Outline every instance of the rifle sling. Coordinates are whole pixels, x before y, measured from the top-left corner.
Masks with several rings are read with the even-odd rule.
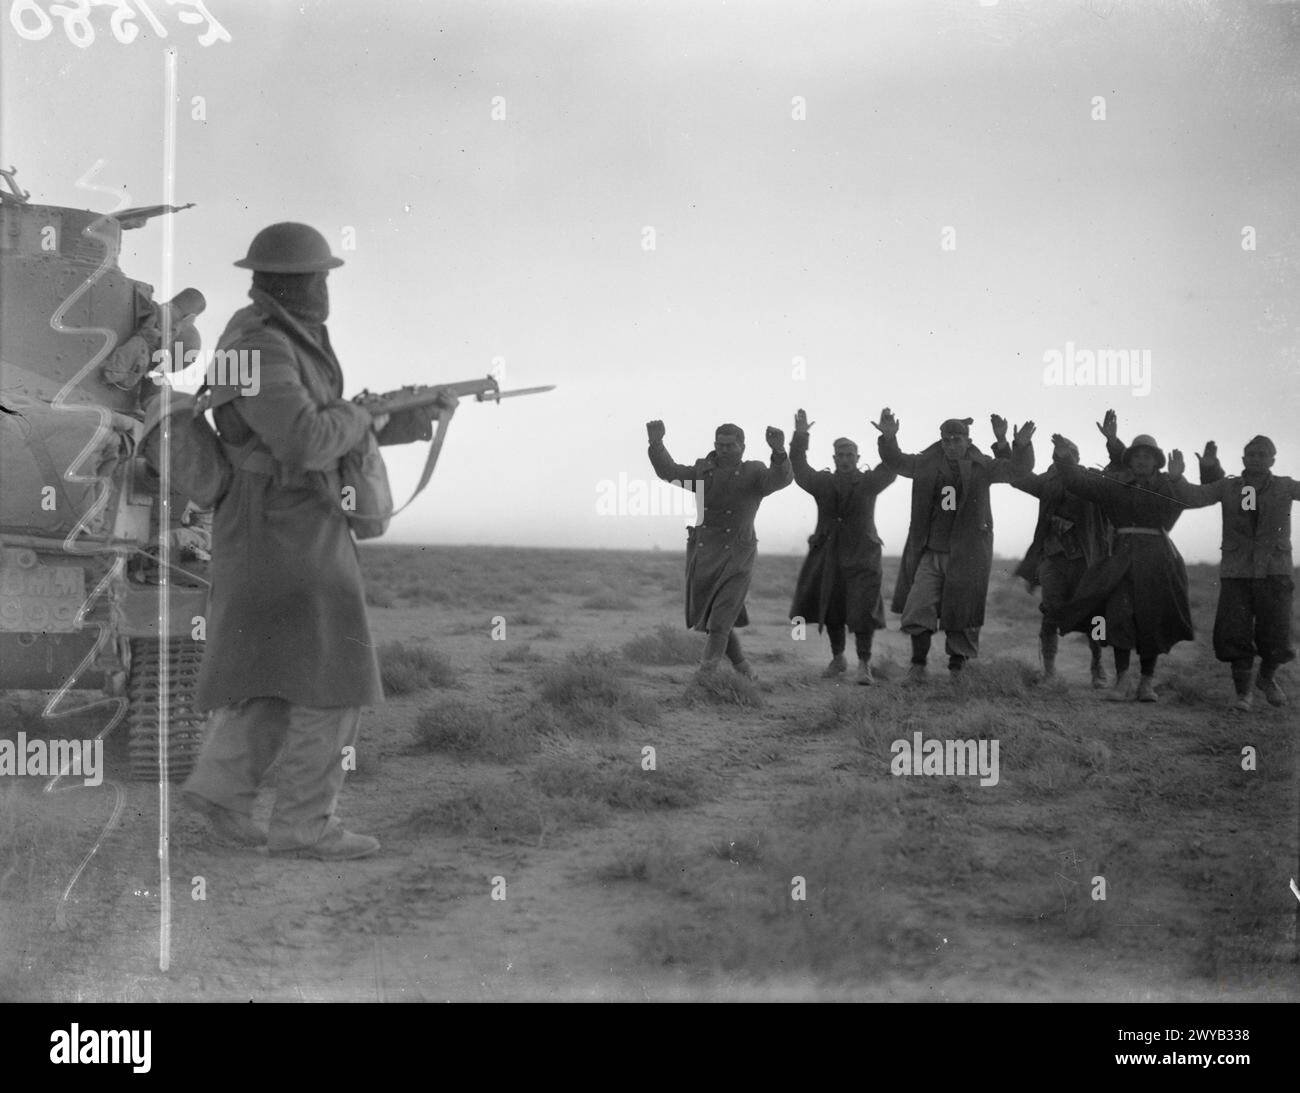
[[[395,516],[411,504],[426,487],[430,480],[443,445],[454,409],[440,408],[437,417],[437,430],[433,438],[421,477],[411,497],[402,505],[392,511],[391,515]]]

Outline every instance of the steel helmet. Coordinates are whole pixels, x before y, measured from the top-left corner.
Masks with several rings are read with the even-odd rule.
[[[292,222],[281,222],[262,229],[252,240],[246,257],[234,263],[237,267],[273,273],[308,273],[328,270],[343,265],[343,260],[332,255],[325,237],[309,225]]]
[[[1135,437],[1123,455],[1123,463],[1127,467],[1135,449],[1145,448],[1151,450],[1156,457],[1158,470],[1166,465],[1165,455],[1152,435],[1142,434]]]

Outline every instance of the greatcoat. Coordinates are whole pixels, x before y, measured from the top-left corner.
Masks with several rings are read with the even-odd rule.
[[[1175,643],[1194,638],[1188,598],[1188,583],[1184,561],[1167,533],[1183,510],[1169,475],[1158,472],[1148,483],[1139,483],[1130,472],[1103,475],[1074,465],[1059,468],[1068,491],[1098,504],[1115,529],[1114,553],[1091,566],[1080,581],[1074,599],[1061,608],[1057,620],[1062,632],[1091,632],[1096,616],[1105,618],[1104,642],[1119,648],[1136,649],[1141,657],[1166,653]]]
[[[367,410],[342,399],[343,375],[323,324],[310,331],[267,294],[255,288],[249,293],[254,302],[231,317],[218,348],[258,353],[260,389],[219,405],[214,414],[222,440],[254,456],[236,470],[231,487],[215,508],[206,643],[198,684],[197,707],[211,709],[258,697],[274,697],[308,707],[358,707],[383,701],[378,662],[368,626],[357,547],[343,509],[339,460],[364,439],[373,422]],[[385,430],[379,442],[414,439],[407,422]]]
[[[810,549],[798,578],[789,617],[818,623],[819,632],[823,625],[845,625],[856,634],[886,627],[882,595],[882,543],[874,522],[875,497],[894,481],[897,473],[883,465],[870,470],[813,471],[807,461],[809,433],[796,431],[791,442],[790,458],[796,483],[816,500],[818,516],[815,532],[808,540]]]
[[[994,459],[971,445],[958,463],[960,486],[950,539],[949,561],[939,613],[939,628],[947,632],[982,627],[993,556],[993,524],[989,495],[990,484],[1010,482],[1032,472],[1034,461],[1032,444],[1013,447],[1010,459]],[[891,604],[893,612],[903,612],[927,539],[941,465],[946,459],[940,441],[917,454],[902,454],[895,436],[882,434],[877,440],[881,459],[888,467],[913,481],[909,532]]]
[[[773,451],[769,466],[757,461],[744,461],[733,467],[719,467],[714,452],[690,465],[674,463],[661,441],[650,444],[649,457],[658,478],[703,494],[703,512],[700,524],[687,530],[685,621],[688,628],[717,633],[749,625],[745,602],[756,555],[755,517],[763,498],[789,485],[793,478],[787,452]]]
[[[1046,472],[1027,476],[1011,483],[1018,489],[1039,499],[1039,513],[1032,542],[1024,558],[1015,571],[1015,575],[1029,582],[1031,587],[1038,584],[1039,565],[1054,548],[1065,548],[1065,552],[1082,559],[1089,567],[1109,554],[1110,528],[1097,505],[1077,497],[1067,491],[1057,464],[1053,463]]]

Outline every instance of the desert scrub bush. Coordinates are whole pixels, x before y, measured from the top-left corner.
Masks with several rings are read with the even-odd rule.
[[[637,693],[623,678],[624,669],[616,656],[596,650],[589,649],[569,655],[562,663],[543,671],[540,692],[541,700],[564,717],[564,726],[585,735],[617,735],[623,722],[630,721],[645,725],[658,724],[658,707],[649,699]]]
[[[421,709],[415,724],[415,734],[418,745],[427,750],[454,754],[462,757],[508,762],[522,758],[536,750],[536,737],[527,722],[457,699],[452,699]]]
[[[622,844],[611,856],[592,870],[595,878],[602,883],[632,881],[654,884],[674,895],[688,896],[692,894],[688,886],[676,883],[688,872],[689,864],[688,855],[663,832]]]
[[[1039,673],[1036,667],[1011,658],[992,658],[988,660],[973,660],[968,662],[960,674],[958,684],[961,690],[936,688],[936,697],[946,693],[965,702],[973,698],[1020,698],[1039,684]]]
[[[497,782],[476,786],[456,796],[417,811],[408,822],[418,830],[447,830],[454,834],[488,838],[501,842],[535,842],[540,847],[548,836],[570,828],[606,822],[609,814],[608,807],[599,802],[583,798],[546,796],[530,786],[509,782]]]
[[[638,635],[623,646],[623,656],[632,663],[655,665],[689,665],[697,663],[702,655],[704,643],[702,635],[666,624],[659,624],[653,633]]]
[[[533,650],[531,643],[527,642],[521,643],[512,641],[496,658],[501,663],[536,663],[546,659],[543,655]]]
[[[704,799],[707,784],[704,777],[691,770],[668,769],[644,770],[636,763],[624,763],[616,768],[599,768],[581,759],[555,758],[538,763],[531,775],[533,785],[544,795],[582,798],[596,801],[614,808],[640,810],[689,807]]]
[[[867,705],[867,697],[856,690],[850,691],[838,691],[833,694],[828,704],[820,710],[808,709],[785,721],[788,731],[798,735],[815,735],[831,733],[843,730],[856,730],[870,712]]]
[[[625,593],[606,588],[590,596],[581,603],[582,608],[590,610],[634,610],[639,606],[636,600]]]
[[[687,686],[686,700],[689,705],[711,704],[755,708],[763,706],[762,695],[757,685],[745,677],[725,667],[715,671],[695,675]]]
[[[383,643],[378,650],[382,682],[386,693],[394,695],[408,694],[435,687],[450,687],[455,682],[455,673],[449,658],[425,646],[408,644],[398,641]]]
[[[717,857],[680,866],[670,881],[680,887],[685,883],[693,898],[691,906],[658,918],[632,932],[636,948],[644,961],[706,976],[724,970],[757,980],[812,974],[818,981],[859,980],[928,959],[942,945],[915,912],[908,913],[886,885],[880,834],[868,823],[848,819],[813,832],[768,831],[754,854],[733,854],[731,845],[715,852]],[[660,886],[670,882],[657,874],[647,860],[647,882]],[[793,877],[804,885],[800,900],[791,899]]]

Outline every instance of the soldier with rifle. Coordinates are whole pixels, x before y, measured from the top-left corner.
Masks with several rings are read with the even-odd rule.
[[[329,312],[327,271],[342,265],[319,233],[304,224],[280,223],[259,232],[239,266],[253,271],[251,304],[232,316],[218,347],[260,353],[260,387],[256,394],[227,399],[214,410],[218,430],[229,451],[236,452],[234,480],[215,510],[207,642],[198,689],[198,707],[215,711],[209,736],[184,796],[228,841],[327,860],[361,858],[378,852],[377,839],[347,831],[333,814],[344,776],[343,750],[356,744],[361,708],[382,702],[379,668],[369,630],[357,548],[342,504],[341,459],[373,438],[384,444],[430,438],[431,414],[420,408],[377,417],[361,405],[342,399],[343,375],[325,325]],[[281,764],[268,835],[250,819],[256,794],[277,755]],[[439,399],[444,414],[456,405],[454,394]]]

